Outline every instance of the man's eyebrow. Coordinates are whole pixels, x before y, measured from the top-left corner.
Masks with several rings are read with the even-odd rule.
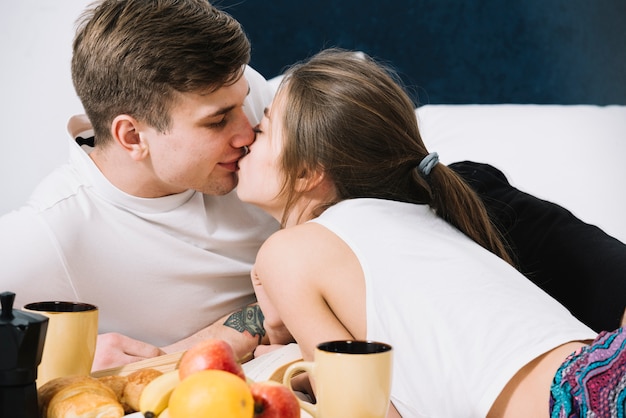
[[[226,114],[234,109],[237,106],[232,105],[227,107],[221,108],[214,112],[205,116],[206,119],[211,118],[219,116]]]
[[[222,108],[221,108],[210,114],[205,116],[205,118],[210,118],[223,115],[231,111],[237,107],[238,106],[232,105]],[[251,90],[250,85],[248,85],[248,89],[246,95],[247,96],[250,94]]]
[[[229,106],[218,109],[214,112],[204,116],[203,119],[207,119],[217,117],[215,116],[220,116],[224,115],[232,110],[238,106],[232,105],[230,106]],[[248,84],[248,90],[246,93],[246,97],[250,95],[250,84]]]

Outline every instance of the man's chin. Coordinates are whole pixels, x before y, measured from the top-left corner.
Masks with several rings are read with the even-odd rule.
[[[231,173],[230,176],[218,180],[212,179],[207,185],[200,189],[195,189],[203,194],[220,196],[228,194],[234,190],[238,183],[238,178],[237,173]]]

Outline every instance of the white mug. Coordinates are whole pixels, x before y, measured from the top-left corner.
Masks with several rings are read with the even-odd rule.
[[[391,390],[393,350],[391,346],[385,343],[370,341],[332,341],[319,344],[316,348],[313,362],[297,362],[288,367],[282,382],[293,391],[290,380],[293,376],[302,372],[308,372],[314,387],[316,401],[315,405],[299,399],[300,407],[316,418],[385,418],[389,407]]]

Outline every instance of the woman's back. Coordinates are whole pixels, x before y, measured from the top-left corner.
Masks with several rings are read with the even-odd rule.
[[[396,349],[393,396],[396,407],[407,416],[485,416],[498,395],[516,372],[533,359],[555,347],[569,341],[595,338],[595,333],[575,319],[565,309],[504,261],[483,248],[438,217],[427,206],[376,199],[351,199],[339,203],[328,209],[314,221],[330,229],[348,244],[359,260],[365,276],[367,316],[367,338],[391,343]]]

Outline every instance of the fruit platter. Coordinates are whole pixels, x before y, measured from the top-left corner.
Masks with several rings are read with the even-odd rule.
[[[68,376],[52,380],[39,388],[39,398],[41,417],[56,418],[66,416],[112,418],[184,418],[193,417],[198,418],[219,416],[234,418],[282,418],[311,417],[301,409],[297,395],[277,380],[253,380],[247,376],[241,363],[237,360],[231,347],[227,342],[217,339],[208,339],[181,353],[171,367],[161,370],[151,367],[139,368],[127,374],[103,373],[90,376]],[[297,347],[290,352],[299,354]]]

